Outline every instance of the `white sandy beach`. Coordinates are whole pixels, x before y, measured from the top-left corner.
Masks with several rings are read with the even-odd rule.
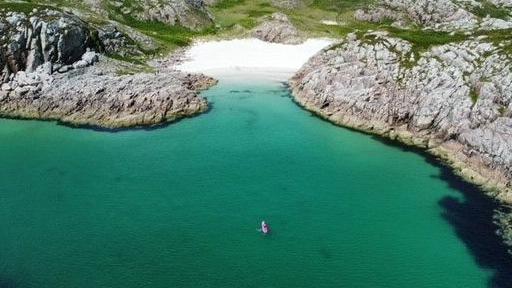
[[[186,60],[175,68],[187,72],[200,72],[218,79],[241,78],[247,79],[258,78],[267,78],[279,81],[285,81],[291,77],[309,58],[333,42],[325,39],[310,39],[299,45],[288,45],[264,42],[259,39],[249,39],[224,40],[220,41],[200,42],[195,43],[186,53]]]

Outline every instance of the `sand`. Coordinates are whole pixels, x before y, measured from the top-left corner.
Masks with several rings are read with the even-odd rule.
[[[331,40],[323,39],[310,39],[299,45],[290,45],[271,43],[266,42],[256,39],[251,38],[249,39],[243,39],[201,42],[196,42],[185,54],[185,61],[175,68],[187,72],[200,72],[218,79],[235,78],[243,77],[248,79],[256,77],[261,78],[269,78],[280,81],[285,81],[291,77],[309,58],[333,42]]]

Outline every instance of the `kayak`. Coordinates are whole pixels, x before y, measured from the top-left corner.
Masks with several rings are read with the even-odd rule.
[[[266,221],[262,221],[261,224],[261,231],[263,234],[267,234],[270,233],[270,227],[264,222]]]

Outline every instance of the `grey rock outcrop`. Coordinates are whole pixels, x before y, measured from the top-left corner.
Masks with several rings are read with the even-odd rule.
[[[138,55],[142,53],[138,47],[151,48],[152,42],[145,43],[146,37],[129,30],[130,28],[115,22],[96,28],[92,28],[76,16],[67,13],[47,9],[40,11],[35,10],[29,14],[0,11],[3,16],[0,20],[0,73],[1,78],[0,95],[0,116],[6,117],[55,120],[74,125],[87,125],[108,128],[119,128],[160,124],[205,111],[208,107],[206,100],[198,96],[198,91],[210,87],[216,81],[206,76],[186,74],[171,70],[158,70],[154,73],[136,73],[132,75],[118,75],[120,65],[134,65],[104,58],[89,48],[94,48],[111,54],[124,55]],[[196,9],[200,8],[202,1],[187,1],[187,5],[200,5]],[[132,66],[127,72],[134,71]]]
[[[25,71],[30,72],[35,71],[37,67],[45,63],[51,63],[58,69],[60,66],[69,65],[79,60],[89,47],[93,47],[93,35],[86,24],[75,16],[51,10],[45,10],[27,15],[23,13],[9,12],[1,12],[0,21],[3,33],[0,39],[0,79],[4,82],[8,81],[10,76],[15,74],[20,71]]]
[[[425,0],[380,0],[375,7],[367,9],[360,9],[355,12],[355,18],[361,21],[380,22],[387,20],[392,20],[398,23],[410,23],[430,29],[441,31],[468,30],[491,30],[508,29],[512,25],[512,21],[509,17],[505,19],[500,19],[488,17],[481,18],[472,13],[476,9],[481,8],[482,4],[478,1],[439,0],[435,1]],[[512,13],[512,6],[508,6],[508,0],[504,1],[495,0],[495,5],[504,9],[510,9]]]
[[[143,55],[143,52],[139,48],[140,43],[144,43],[144,41],[136,41],[129,37],[119,29],[117,25],[111,23],[101,27],[98,31],[98,36],[102,46],[104,52],[108,54],[115,54],[123,56],[134,55]],[[156,45],[149,47],[154,49],[146,49],[148,50],[152,50],[156,49]],[[133,33],[133,31],[129,34],[137,36],[138,34]]]
[[[267,42],[289,44],[298,44],[303,42],[303,40],[300,36],[299,32],[293,25],[285,14],[277,12],[273,14],[261,24],[254,29],[252,35],[259,39]]]
[[[512,21],[508,21],[501,19],[486,17],[487,18],[483,18],[480,24],[480,29],[483,30],[497,30],[512,29]]]
[[[295,98],[303,106],[336,123],[393,138],[411,144],[427,148],[433,153],[446,158],[465,177],[494,191],[495,196],[512,204],[512,118],[512,76],[510,60],[491,44],[475,39],[436,47],[420,56],[414,54],[408,42],[387,36],[383,33],[371,33],[360,39],[352,35],[342,42],[325,50],[311,59],[292,79],[291,84]],[[415,62],[412,68],[407,68],[409,62]]]
[[[0,115],[7,117],[54,120],[73,125],[101,127],[110,129],[143,126],[150,126],[172,121],[206,111],[208,107],[207,101],[198,95],[198,91],[205,89],[215,84],[215,80],[205,76],[185,74],[177,71],[167,71],[163,73],[139,73],[132,75],[118,75],[109,71],[115,71],[116,63],[104,64],[105,60],[96,66],[78,67],[70,72],[49,74],[49,70],[40,66],[37,71],[29,73],[19,72],[12,81],[3,85],[0,91]],[[97,61],[97,55],[87,52],[78,62],[88,60]],[[110,65],[110,69],[101,65]]]
[[[421,147],[445,161],[460,175],[469,181],[481,185],[491,196],[512,205],[512,66],[510,58],[498,48],[481,37],[461,42],[434,47],[422,54],[416,56],[411,44],[406,41],[388,36],[382,32],[373,32],[360,37],[352,33],[343,41],[328,48],[311,58],[291,80],[290,84],[295,100],[301,105],[320,116],[338,124],[397,140],[407,144]],[[498,233],[507,245],[512,246],[512,214],[508,212],[497,212],[495,221],[500,227]]]
[[[206,3],[202,0],[144,0],[137,3],[138,7],[131,7],[128,9],[136,9],[141,11],[139,12],[134,12],[138,18],[148,21],[156,21],[172,25],[179,25],[196,30],[213,24],[213,18],[206,8]]]

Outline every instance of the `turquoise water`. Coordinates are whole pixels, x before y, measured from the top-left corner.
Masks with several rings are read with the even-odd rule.
[[[484,233],[490,219],[470,219],[477,229],[457,218],[471,197],[479,200],[481,193],[464,191],[443,177],[443,168],[428,162],[422,155],[380,142],[372,137],[337,127],[314,117],[294,104],[280,83],[224,83],[204,93],[213,104],[211,112],[159,129],[126,131],[114,133],[64,127],[49,122],[0,120],[0,287],[460,287],[489,287],[504,270],[492,263],[496,249],[472,244],[474,239],[493,237]],[[263,236],[257,230],[262,219],[269,221],[273,235]],[[472,216],[488,215],[487,210]]]

